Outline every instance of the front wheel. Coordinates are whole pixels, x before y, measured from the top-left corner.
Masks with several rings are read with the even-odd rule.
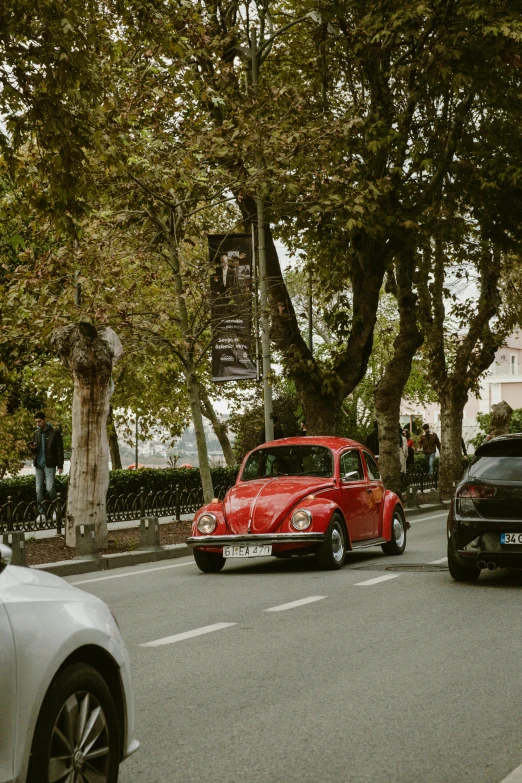
[[[338,570],[343,566],[346,556],[346,536],[343,522],[339,515],[335,514],[332,518],[324,540],[316,549],[316,555],[319,566],[322,570]]]
[[[225,564],[226,560],[221,554],[217,553],[209,552],[202,550],[194,549],[193,553],[196,564],[203,573],[217,573],[222,570]]]
[[[402,514],[397,508],[394,512],[392,523],[392,539],[386,543],[381,545],[382,551],[387,555],[402,555],[406,547],[406,524]]]
[[[450,574],[455,581],[462,582],[474,582],[479,578],[481,571],[476,565],[461,565],[455,558],[453,552],[449,543],[448,544],[448,566]]]
[[[85,781],[89,783],[117,783],[120,752],[118,720],[113,698],[105,681],[95,669],[83,663],[69,665],[58,674],[50,686],[42,705],[33,738],[27,783],[54,783],[58,781]]]

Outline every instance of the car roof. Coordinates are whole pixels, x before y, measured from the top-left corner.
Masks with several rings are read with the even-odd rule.
[[[347,438],[332,436],[296,436],[294,437],[284,438],[268,442],[257,447],[259,449],[268,447],[279,446],[306,445],[323,446],[335,451],[339,451],[347,447],[359,447],[362,445],[356,441]]]
[[[488,456],[522,456],[522,433],[511,433],[504,435],[498,436],[483,444],[476,449],[475,456],[479,457]]]

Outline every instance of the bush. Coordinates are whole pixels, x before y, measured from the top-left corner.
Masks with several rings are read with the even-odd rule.
[[[142,486],[146,492],[155,492],[171,488],[177,484],[181,491],[201,487],[200,473],[198,468],[188,469],[180,469],[168,468],[164,469],[144,468],[137,471],[121,470],[115,470],[110,472],[108,495],[122,495],[138,493]],[[0,481],[0,505],[5,503],[10,495],[14,503],[25,502],[30,502],[36,499],[35,479],[33,475],[4,479]],[[212,478],[215,490],[221,486],[229,486],[234,483],[238,472],[238,467],[220,467],[211,468]],[[67,493],[68,477],[56,475],[56,490],[65,497]]]

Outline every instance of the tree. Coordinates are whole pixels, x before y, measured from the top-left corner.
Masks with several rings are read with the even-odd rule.
[[[72,414],[73,422],[73,433],[71,463],[66,516],[66,544],[71,547],[76,546],[76,528],[83,523],[94,523],[97,547],[103,549],[107,548],[106,496],[109,480],[107,430],[112,370],[124,350],[115,332],[109,328],[98,329],[89,323],[81,322],[58,329],[53,336],[53,345],[71,372],[74,384]]]
[[[467,268],[457,270],[460,276],[470,277],[469,265],[476,270],[477,295],[464,301],[448,289],[449,265],[447,255],[450,248],[437,239],[432,250],[425,250],[425,257],[434,254],[433,280],[429,282],[431,258],[426,261],[419,287],[421,299],[423,324],[427,338],[425,350],[427,372],[431,383],[437,393],[441,408],[441,459],[439,471],[439,488],[444,497],[451,497],[455,483],[461,476],[461,444],[463,411],[471,392],[478,392],[478,381],[494,360],[495,353],[513,326],[512,313],[502,310],[501,282],[506,259],[498,247],[492,247],[479,238],[469,242],[466,249]]]

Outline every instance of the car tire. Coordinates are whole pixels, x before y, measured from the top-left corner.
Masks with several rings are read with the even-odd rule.
[[[226,559],[220,553],[207,552],[203,550],[194,549],[193,553],[196,564],[203,573],[217,573],[221,571],[225,565]]]
[[[93,667],[83,663],[74,663],[60,671],[51,684],[44,699],[38,718],[32,744],[27,783],[46,783],[67,778],[67,769],[87,772],[94,768],[93,779],[105,783],[117,783],[120,757],[120,737],[116,707],[110,691],[104,679]],[[94,723],[85,734],[82,730],[90,719]],[[75,740],[78,733],[81,737],[80,741]],[[88,780],[87,774],[82,779]]]
[[[402,555],[406,547],[406,534],[407,526],[402,512],[397,507],[394,511],[392,522],[392,539],[386,543],[380,546],[385,555]]]
[[[346,556],[346,534],[343,520],[339,514],[334,514],[331,519],[324,541],[316,548],[316,555],[319,566],[322,570],[339,570],[344,564]]]
[[[481,571],[476,565],[461,565],[456,559],[452,550],[450,543],[448,543],[448,566],[451,577],[458,582],[475,582],[479,578]]]

